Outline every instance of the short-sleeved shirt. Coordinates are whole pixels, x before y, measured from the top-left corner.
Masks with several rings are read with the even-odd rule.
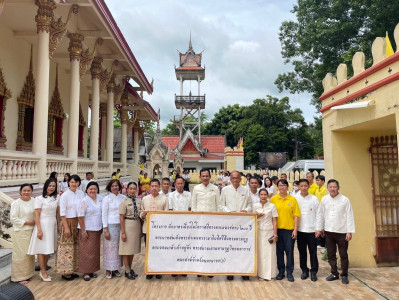
[[[295,226],[294,217],[300,217],[301,215],[300,209],[296,199],[292,196],[288,194],[285,198],[282,198],[280,194],[277,194],[270,199],[270,203],[275,205],[279,216],[277,221],[277,225],[278,229],[294,230]]]
[[[125,218],[134,219],[138,219],[139,217],[139,212],[141,204],[141,199],[136,197],[135,199],[136,205],[136,209],[137,211],[135,213],[135,208],[134,203],[132,198],[126,197],[121,201],[121,202],[119,206],[119,214],[121,215],[125,215]]]
[[[315,195],[316,190],[318,189],[318,185],[314,182],[310,185],[308,192],[310,194]]]
[[[80,202],[78,210],[78,217],[84,217],[85,230],[92,231],[98,231],[103,228],[102,223],[102,197],[97,195],[96,199],[96,203],[90,196],[85,196]],[[80,228],[80,223],[77,227]]]
[[[84,198],[85,197],[84,193],[80,190],[77,190],[74,192],[69,189],[67,191],[62,194],[59,201],[60,211],[60,215],[61,217],[65,216],[67,218],[74,218],[78,217],[78,207],[80,203],[80,200]]]
[[[273,217],[277,218],[279,216],[276,208],[274,204],[268,202],[263,205],[260,203],[255,203],[253,207],[253,212],[256,213],[264,213],[264,216],[261,217],[257,219],[258,221],[258,229],[261,230],[273,230]]]
[[[52,196],[44,197],[41,195],[37,197],[36,196],[34,203],[34,208],[37,209],[41,209],[40,216],[40,218],[51,217],[57,218],[56,217],[56,212],[58,204],[59,198],[58,194],[56,197]]]
[[[321,201],[321,200],[326,194],[326,188],[324,184],[323,186],[319,187],[315,190],[315,194],[314,194],[318,199],[320,203]]]
[[[149,211],[167,211],[169,210],[169,206],[168,199],[165,197],[159,194],[155,197],[154,198],[151,194],[144,197],[143,198],[140,206],[140,210]],[[143,233],[146,233],[146,224],[147,218],[146,218],[143,225]]]

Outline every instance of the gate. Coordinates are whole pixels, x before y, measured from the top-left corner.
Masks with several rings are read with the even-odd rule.
[[[398,155],[397,140],[396,136],[386,136],[384,137],[371,137],[369,150],[371,158],[372,174],[373,207],[374,211],[376,235],[375,239],[376,249],[375,259],[377,263],[399,262],[399,176]]]

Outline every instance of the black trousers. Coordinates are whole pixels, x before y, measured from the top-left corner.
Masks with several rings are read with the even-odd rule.
[[[307,253],[309,250],[310,264],[311,267],[310,272],[313,273],[317,273],[318,271],[317,245],[317,239],[314,232],[306,233],[308,232],[298,232],[297,239],[297,245],[299,253],[300,263],[300,267],[303,272],[309,272],[309,268],[307,266]]]
[[[325,231],[326,243],[327,254],[329,263],[331,267],[331,273],[338,277],[339,275],[337,268],[337,259],[336,255],[337,247],[338,245],[338,250],[341,260],[341,276],[348,276],[348,272],[349,262],[347,250],[348,250],[348,241],[346,241],[346,233],[341,233],[329,232]]]
[[[294,270],[294,250],[295,240],[292,239],[292,234],[293,230],[278,229],[277,233],[278,235],[278,240],[276,244],[277,265],[279,274],[285,274],[285,270],[288,274],[292,274]],[[287,260],[285,265],[284,256],[285,252]]]

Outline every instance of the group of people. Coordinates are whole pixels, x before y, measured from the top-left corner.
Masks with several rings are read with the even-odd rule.
[[[100,254],[101,242],[103,238],[103,266],[106,271],[105,277],[109,279],[122,276],[120,272],[122,259],[126,279],[134,280],[138,276],[132,265],[134,255],[141,252],[141,237],[146,235],[146,216],[149,211],[159,211],[242,212],[256,212],[258,225],[258,276],[260,280],[281,280],[286,276],[289,281],[294,281],[294,247],[296,239],[300,257],[301,279],[306,280],[310,275],[311,281],[316,281],[318,272],[317,243],[318,238],[325,237],[328,259],[331,266],[331,274],[325,279],[329,281],[338,279],[336,252],[337,246],[341,260],[341,277],[344,284],[348,284],[348,244],[355,230],[352,208],[349,199],[339,193],[339,182],[331,178],[327,184],[328,194],[319,198],[315,196],[316,190],[323,191],[322,186],[313,183],[313,173],[307,174],[307,179],[302,179],[297,182],[298,189],[290,193],[286,175],[282,174],[275,188],[271,177],[249,176],[246,183],[242,185],[242,175],[236,171],[231,172],[229,178],[230,183],[222,188],[221,193],[217,186],[210,183],[212,173],[207,169],[201,169],[200,174],[201,184],[194,186],[192,193],[184,190],[186,179],[178,176],[174,179],[175,191],[171,191],[171,178],[145,180],[141,186],[148,185],[148,192],[141,197],[137,196],[138,184],[131,182],[127,185],[127,195],[122,195],[122,183],[114,177],[107,185],[108,196],[100,196],[98,183],[94,181],[91,174],[86,174],[85,190],[81,191],[82,181],[78,175],[65,175],[63,183],[66,179],[69,187],[59,193],[57,179],[52,176],[44,184],[42,195],[32,199],[33,186],[29,184],[23,184],[20,189],[20,198],[11,204],[11,220],[13,227],[12,281],[26,283],[34,274],[35,254],[40,267],[39,277],[44,281],[53,280],[47,273],[47,263],[50,255],[56,252],[55,263],[55,270],[64,280],[71,281],[83,274],[83,280],[88,281],[98,276],[94,273],[100,270]],[[324,183],[324,176],[320,176],[315,180]],[[227,280],[233,280],[234,276],[227,276]],[[307,263],[309,251],[310,269]],[[151,279],[153,275],[147,275],[146,279]],[[159,280],[162,275],[155,275]],[[243,276],[244,281],[250,278]]]

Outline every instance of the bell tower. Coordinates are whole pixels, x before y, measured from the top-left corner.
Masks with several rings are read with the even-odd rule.
[[[180,81],[180,94],[175,96],[175,107],[180,110],[180,114],[175,122],[179,129],[181,140],[187,130],[193,132],[196,128],[198,131],[198,142],[201,143],[201,110],[205,108],[205,94],[201,96],[200,85],[201,81],[205,79],[205,69],[201,65],[202,53],[196,54],[192,47],[191,36],[190,32],[190,37],[188,50],[184,54],[179,52],[179,68],[175,67],[176,79]],[[191,88],[191,81],[196,81],[198,85],[198,91],[197,95],[193,95]],[[189,93],[184,94],[183,86],[185,81],[190,81],[190,89]]]

